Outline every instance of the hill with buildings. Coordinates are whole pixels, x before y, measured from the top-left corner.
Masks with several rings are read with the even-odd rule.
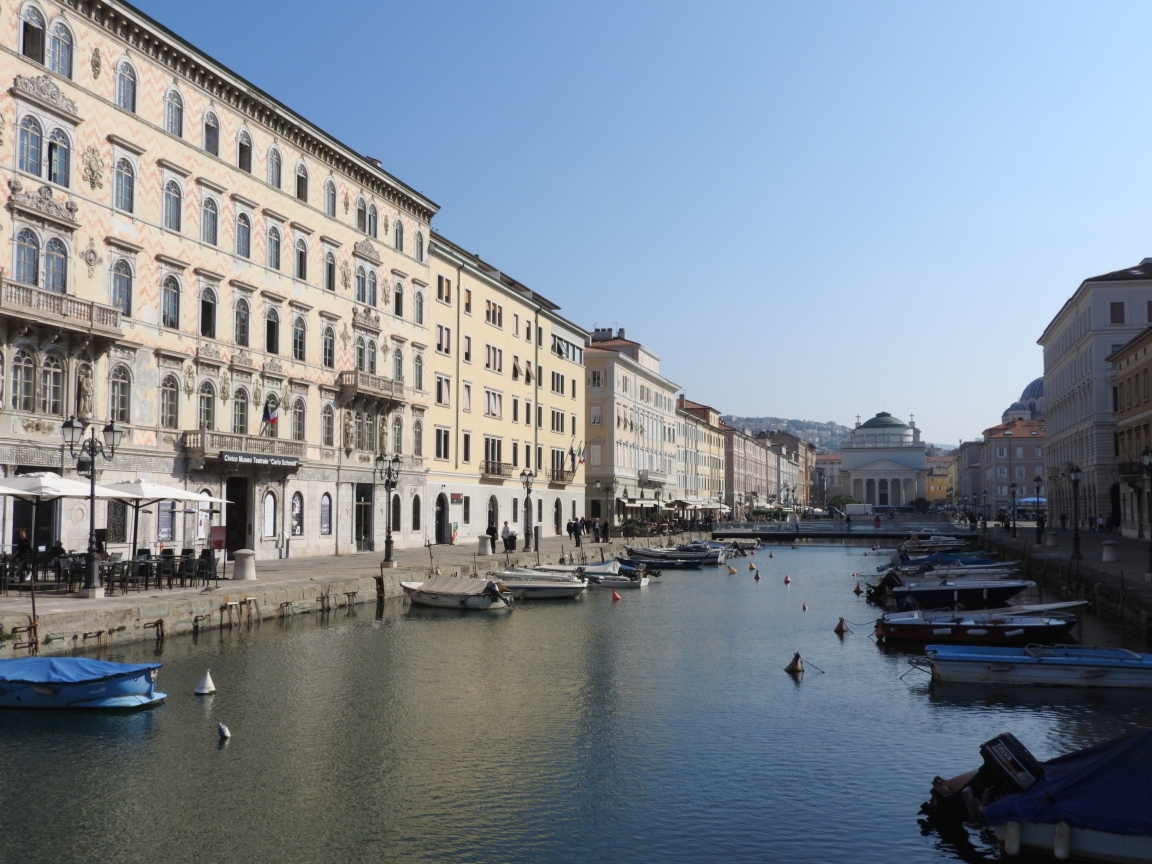
[[[849,427],[830,421],[825,422],[769,417],[744,417],[725,415],[721,420],[738,429],[748,428],[754,432],[767,431],[785,431],[813,444],[818,448],[819,452],[834,452],[839,451],[843,443],[849,439],[851,431]]]

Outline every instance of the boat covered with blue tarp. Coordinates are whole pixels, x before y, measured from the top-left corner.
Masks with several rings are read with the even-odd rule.
[[[155,704],[165,699],[167,695],[154,689],[160,663],[131,664],[72,657],[30,657],[0,660],[0,707],[26,708],[137,708]]]

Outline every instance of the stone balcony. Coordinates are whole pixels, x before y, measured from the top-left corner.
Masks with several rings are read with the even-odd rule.
[[[560,484],[568,484],[573,482],[576,472],[574,471],[559,469],[551,469],[548,474],[549,483]]]
[[[498,462],[485,460],[481,462],[481,474],[486,477],[499,478],[504,478],[511,477],[513,472],[513,466],[509,463]]]
[[[352,399],[389,403],[405,403],[407,399],[403,382],[378,375],[354,370],[341,371],[337,378],[337,385],[343,395]]]
[[[200,430],[193,430],[182,433],[182,448],[188,455],[192,468],[203,468],[206,459],[221,459],[226,462],[234,462],[238,465],[249,464],[258,466],[296,468],[299,461],[306,457],[307,444],[301,441]],[[243,454],[255,457],[250,461],[237,457],[232,454]],[[258,457],[270,457],[267,462]]]
[[[20,283],[4,280],[0,289],[0,314],[26,322],[45,325],[74,333],[116,339],[122,337],[121,310],[69,295],[56,293]]]

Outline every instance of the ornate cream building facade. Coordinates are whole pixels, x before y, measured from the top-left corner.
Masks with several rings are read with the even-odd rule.
[[[381,548],[389,520],[399,547],[436,542],[437,502],[451,481],[459,488],[500,487],[501,508],[515,509],[507,476],[495,481],[480,468],[481,449],[501,416],[472,424],[477,450],[470,463],[455,462],[465,424],[438,402],[437,376],[448,377],[437,333],[474,338],[477,370],[493,329],[481,326],[484,305],[503,293],[509,315],[530,315],[546,341],[529,343],[535,368],[555,337],[583,347],[583,334],[527,289],[496,277],[430,232],[437,205],[404,183],[136,10],[120,3],[8,2],[0,6],[0,61],[8,88],[0,100],[0,158],[6,166],[6,199],[0,230],[9,250],[0,288],[0,359],[4,386],[0,424],[0,471],[9,474],[48,469],[74,476],[76,462],[62,445],[60,422],[73,414],[101,427],[112,419],[127,432],[113,462],[100,461],[102,483],[138,477],[204,491],[232,501],[222,512],[181,512],[163,501],[140,518],[140,546],[203,544],[211,523],[227,525],[227,548],[253,548],[259,557],[330,554]],[[575,389],[547,408],[563,406],[565,433],[523,425],[519,437],[550,455],[584,428]],[[37,540],[60,536],[69,549],[86,546],[87,502],[58,507]],[[460,323],[461,307],[438,300],[436,279],[455,267],[475,293],[475,331]],[[114,545],[128,540],[124,506],[98,502],[96,518]],[[389,506],[374,459],[381,452],[402,457],[395,497]],[[583,510],[579,472],[550,486],[565,513]],[[3,513],[5,543],[27,522],[27,513],[14,506]],[[544,366],[583,382],[579,360],[563,357]],[[435,456],[443,427],[454,436],[451,462]],[[481,406],[490,382],[476,376],[474,397]],[[469,376],[451,370],[453,388]]]

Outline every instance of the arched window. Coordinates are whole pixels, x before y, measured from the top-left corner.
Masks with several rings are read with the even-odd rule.
[[[263,502],[263,533],[265,537],[272,538],[276,536],[276,498],[273,492],[267,492],[264,497]]]
[[[356,367],[358,371],[363,372],[367,371],[366,344],[366,340],[362,337],[357,337],[355,345],[356,355]]]
[[[278,348],[279,326],[280,320],[278,311],[274,308],[268,308],[266,315],[266,337],[265,352],[272,354],[278,354]]]
[[[170,90],[165,96],[164,102],[165,108],[165,127],[166,131],[178,137],[183,137],[183,113],[184,107],[182,98],[178,91]]]
[[[397,282],[394,289],[394,307],[393,311],[396,317],[403,318],[404,304],[404,288],[402,283]]]
[[[424,240],[421,232],[417,231],[415,241],[415,256],[418,261],[423,261],[424,253]]]
[[[22,54],[38,63],[43,64],[44,60],[44,51],[45,21],[38,9],[32,6],[27,6],[23,14],[22,29]]]
[[[336,292],[336,261],[334,253],[330,251],[325,254],[324,265],[324,288],[329,291]]]
[[[246,131],[241,131],[237,138],[237,164],[240,169],[248,173],[252,172],[252,143],[251,138]]]
[[[277,149],[273,148],[269,151],[268,158],[268,183],[277,189],[281,188],[282,182],[282,158]]]
[[[42,132],[39,124],[32,116],[27,116],[20,122],[18,152],[18,169],[37,176],[41,176],[42,156]]]
[[[29,229],[22,229],[17,236],[15,275],[16,280],[22,283],[35,286],[39,284],[39,242],[35,234]]]
[[[58,129],[53,131],[49,138],[48,149],[48,181],[63,186],[69,186],[70,170],[70,146],[65,133]]]
[[[220,131],[219,122],[214,113],[210,112],[205,116],[203,134],[203,146],[205,151],[215,156],[219,156],[219,147]]]
[[[367,304],[374,307],[377,303],[377,277],[375,271],[370,270],[368,274],[367,287],[367,295],[366,300]]]
[[[337,196],[336,187],[333,181],[330,179],[325,182],[325,212],[330,217],[336,217]]]
[[[367,221],[367,233],[374,238],[377,238],[377,230],[378,220],[377,211],[375,205],[369,205]]]
[[[400,416],[393,417],[392,432],[392,449],[393,453],[398,455],[402,453],[403,435],[403,422]]]
[[[331,498],[328,493],[324,493],[321,498],[320,509],[320,535],[331,535]]]
[[[414,358],[413,363],[413,373],[414,371],[412,386],[417,391],[424,391],[424,386],[423,377],[424,365],[423,360],[421,355],[417,354]]]
[[[137,78],[135,71],[128,63],[122,62],[117,69],[116,88],[116,102],[122,108],[134,113],[136,109],[136,100]]]
[[[47,356],[41,367],[40,394],[40,413],[59,415],[63,414],[63,367],[59,359],[53,356]]]
[[[413,423],[413,434],[412,455],[416,457],[422,457],[423,453],[422,444],[422,434],[423,428],[421,419],[415,419]]]
[[[333,328],[329,327],[325,327],[323,331],[322,340],[322,363],[327,368],[334,368],[335,340],[335,336]]]
[[[279,230],[274,226],[268,228],[267,251],[267,266],[276,270],[280,270],[280,252],[281,238]]]
[[[412,502],[412,515],[411,528],[413,532],[421,530],[421,497],[418,495],[413,497]]]
[[[248,410],[249,394],[245,388],[238,388],[233,395],[232,426],[232,434],[248,435]]]
[[[367,345],[367,372],[370,374],[376,374],[377,368],[377,343],[373,340],[369,339]]]
[[[45,281],[44,288],[55,293],[62,294],[66,293],[67,275],[67,252],[62,241],[56,238],[49,240],[45,247]]]
[[[303,202],[308,202],[308,174],[304,163],[299,163],[296,169],[296,198]]]
[[[325,404],[322,409],[321,419],[322,433],[322,445],[330,447],[334,445],[334,410],[331,404]]]
[[[292,347],[293,359],[300,362],[305,362],[306,346],[306,328],[303,318],[298,317],[294,319],[292,334]]]
[[[355,300],[362,303],[366,302],[366,294],[367,290],[366,285],[366,274],[365,270],[362,266],[358,266],[355,275]]]
[[[250,258],[251,246],[251,222],[249,218],[246,214],[241,213],[237,216],[236,225],[236,254],[240,257],[247,259]]]
[[[295,272],[296,278],[301,280],[306,281],[307,277],[307,247],[306,243],[302,238],[296,241],[296,263]]]
[[[119,159],[116,164],[114,181],[115,195],[115,208],[131,213],[134,208],[134,171],[127,159]]]
[[[292,425],[291,435],[293,440],[298,441],[305,441],[305,431],[306,409],[304,400],[298,397],[293,404],[291,421]]]
[[[21,349],[16,352],[13,362],[11,406],[15,410],[29,412],[33,411],[34,403],[34,379],[35,365],[31,356],[26,350]]]
[[[390,495],[391,499],[391,530],[397,532],[401,530],[401,500],[399,495]]]
[[[200,316],[200,336],[216,339],[216,322],[217,298],[215,292],[210,288],[204,288],[201,293]]]
[[[291,498],[291,534],[294,536],[303,536],[304,512],[304,505],[302,493],[296,491]]]
[[[118,366],[111,372],[109,393],[110,399],[110,419],[117,422],[130,423],[131,389],[131,380],[127,369],[123,366]]]
[[[182,193],[177,181],[171,180],[165,184],[164,195],[164,227],[170,231],[181,232],[182,214]]]
[[[218,208],[215,202],[211,199],[205,199],[202,205],[202,241],[207,244],[216,246],[218,238]]]
[[[174,429],[178,428],[179,383],[175,375],[167,375],[162,381],[160,389],[160,420],[162,428]]]
[[[422,292],[416,291],[414,297],[414,322],[419,325],[424,325],[424,300]]]
[[[398,346],[393,353],[393,373],[392,377],[397,381],[404,381],[403,356],[403,352]]]
[[[364,199],[361,198],[357,200],[356,209],[356,226],[359,231],[363,232],[367,232],[367,208]]]
[[[198,396],[198,411],[197,424],[199,429],[211,431],[215,429],[215,392],[211,382],[205,381],[200,386]]]
[[[234,316],[234,341],[237,346],[248,347],[250,338],[250,307],[248,301],[244,299],[240,299],[236,302]]]
[[[51,70],[62,76],[70,79],[72,74],[73,40],[72,34],[64,24],[58,22],[53,26],[49,40],[48,65]]]
[[[180,299],[180,286],[176,277],[170,275],[164,279],[162,285],[161,324],[166,328],[179,329]]]
[[[124,316],[130,317],[132,313],[133,275],[130,263],[123,259],[119,259],[113,267],[112,284],[112,304],[121,311]]]
[[[398,217],[394,223],[394,245],[396,250],[403,252],[404,250],[404,236],[403,223]]]

